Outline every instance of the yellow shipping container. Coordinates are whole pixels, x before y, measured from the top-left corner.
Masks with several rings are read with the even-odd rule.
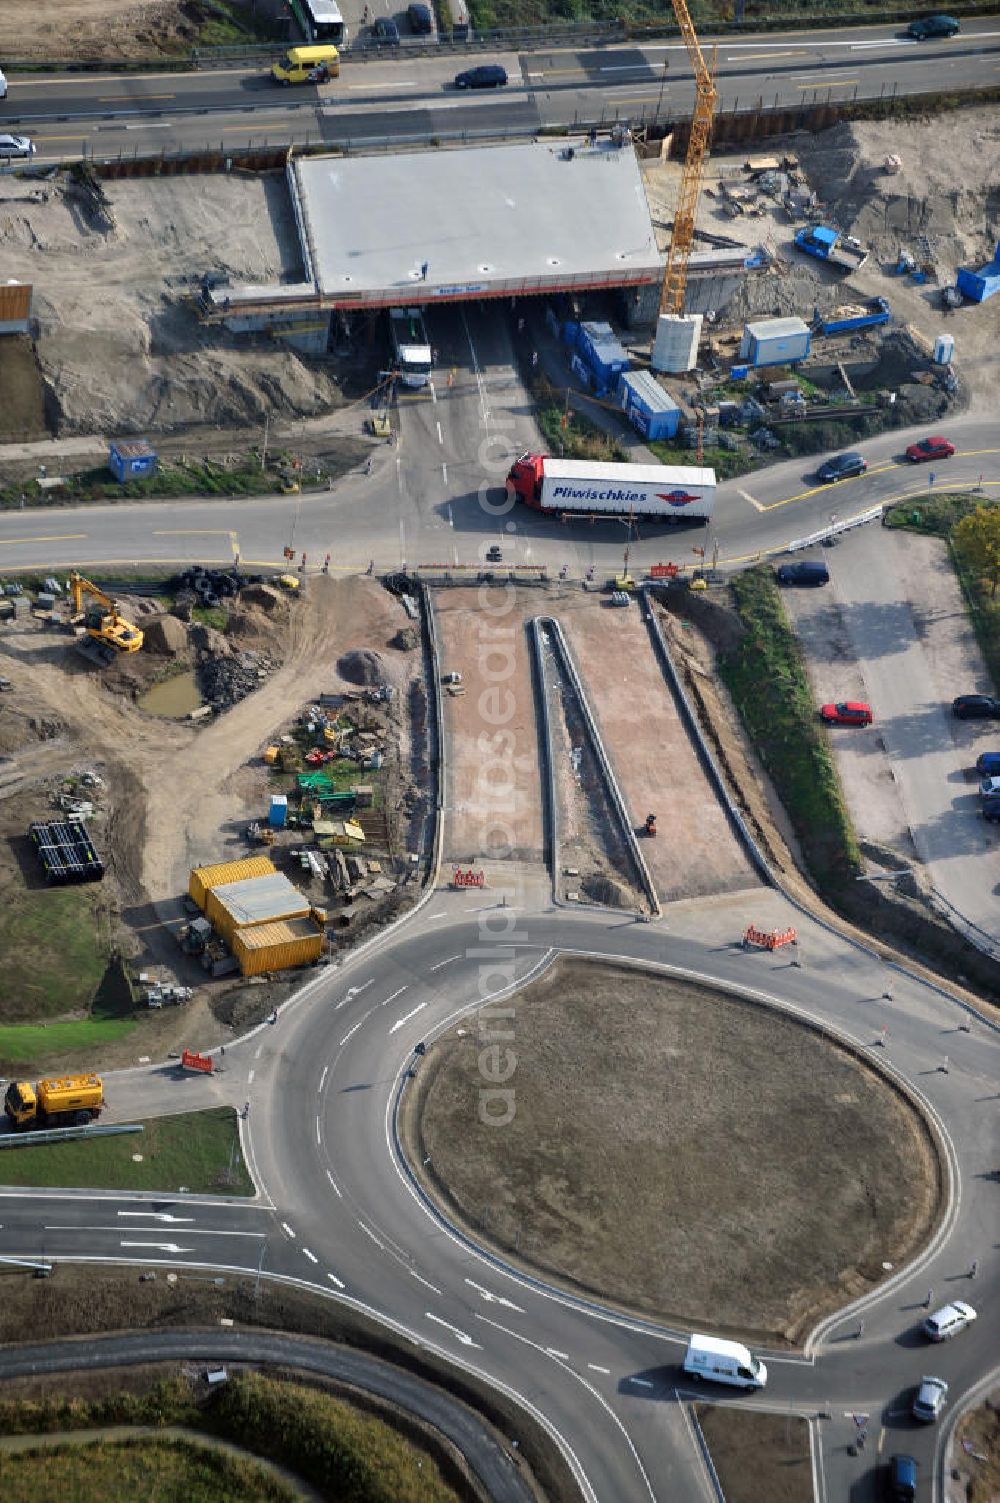
[[[269,875],[277,870],[267,856],[254,856],[231,862],[192,869],[189,882],[189,894],[201,911],[205,911],[209,892],[216,887],[249,878]]]
[[[232,950],[243,975],[251,976],[306,964],[316,959],[323,953],[326,941],[324,930],[318,927],[308,918],[297,918],[288,921],[262,924],[236,930],[232,944]]]
[[[213,888],[208,895],[205,912],[214,929],[231,948],[234,933],[240,930],[306,916],[309,912],[309,902],[282,873],[272,873]]]

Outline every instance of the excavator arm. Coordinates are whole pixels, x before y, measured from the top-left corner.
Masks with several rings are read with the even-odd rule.
[[[688,52],[696,83],[696,101],[690,128],[690,135],[660,300],[659,313],[681,314],[683,310],[688,261],[694,238],[695,218],[705,161],[708,151],[717,97],[717,91],[711,70],[706,62],[685,0],[672,0],[675,16]]]

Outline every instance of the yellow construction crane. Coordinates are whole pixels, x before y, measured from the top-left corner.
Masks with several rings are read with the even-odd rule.
[[[130,654],[142,649],[144,633],[121,615],[116,603],[101,589],[75,571],[70,577],[70,588],[75,616],[81,616],[88,636],[115,654]],[[90,597],[94,603],[85,607],[84,596]],[[111,655],[105,659],[111,662]]]
[[[696,211],[705,161],[708,152],[717,96],[712,70],[706,62],[685,0],[672,0],[673,10],[689,55],[696,82],[696,102],[690,128],[690,135],[660,300],[659,313],[682,314],[683,310],[689,257],[693,243]]]

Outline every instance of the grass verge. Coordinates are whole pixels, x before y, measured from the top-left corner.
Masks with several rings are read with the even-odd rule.
[[[162,458],[154,476],[118,483],[107,466],[99,466],[65,476],[65,484],[42,490],[35,480],[9,485],[0,490],[0,509],[73,505],[88,503],[220,496],[225,498],[271,494],[279,489],[281,482],[279,470],[290,458],[276,451],[267,468],[262,469],[259,458],[252,454],[242,456],[232,467],[211,461],[171,462]],[[309,482],[324,483],[334,476],[332,471],[310,459]]]
[[[196,1380],[180,1377],[161,1379],[140,1393],[118,1385],[96,1401],[58,1396],[0,1403],[0,1430],[8,1434],[60,1433],[118,1425],[180,1426],[244,1448],[244,1456],[202,1450],[194,1443],[151,1443],[173,1470],[179,1462],[190,1468],[190,1485],[174,1491],[160,1489],[151,1495],[148,1489],[157,1464],[149,1460],[149,1441],[87,1444],[86,1450],[36,1453],[40,1470],[30,1474],[37,1482],[87,1480],[86,1497],[128,1502],[139,1495],[219,1503],[220,1499],[282,1500],[300,1497],[301,1493],[255,1464],[254,1455],[273,1462],[324,1495],[359,1503],[457,1503],[458,1493],[451,1487],[434,1449],[415,1445],[399,1428],[316,1387],[250,1372],[233,1373],[226,1384],[207,1396],[194,1390]],[[127,1488],[103,1464],[117,1454]],[[91,1461],[101,1473],[107,1489],[92,1485]],[[68,1470],[44,1468],[63,1456],[71,1465]],[[141,1465],[145,1479],[136,1477],[135,1466]],[[36,1487],[22,1496],[41,1496]],[[14,1459],[5,1458],[4,1473]],[[57,1496],[72,1496],[60,1487]]]
[[[45,886],[29,887],[15,881],[4,894],[2,934],[2,983],[0,987],[0,1018],[5,1024],[20,1018],[47,1018],[89,1008],[107,965],[107,946],[99,927],[100,892],[96,885],[57,888]],[[34,848],[26,838],[19,852],[36,875],[38,868]],[[0,1040],[0,1060],[9,1058]],[[0,1027],[0,1039],[12,1030]]]
[[[803,1419],[700,1403],[695,1406],[695,1413],[727,1503],[759,1503],[762,1498],[771,1503],[813,1503],[812,1466],[807,1422]]]
[[[18,1146],[0,1150],[0,1183],[17,1186],[163,1191],[173,1193],[183,1189],[193,1192],[245,1196],[253,1194],[253,1185],[240,1153],[237,1118],[234,1109],[224,1107],[145,1121],[143,1133],[87,1138],[52,1144],[32,1143],[31,1133],[17,1137]],[[133,1155],[141,1155],[141,1162],[133,1162]]]
[[[720,481],[736,478],[753,470],[755,465],[753,453],[745,445],[735,450],[724,449],[716,445],[705,445],[703,452],[703,464],[714,469]],[[697,464],[695,451],[661,441],[652,441],[647,446],[665,466],[692,466]]]
[[[835,884],[853,876],[860,867],[860,855],[828,745],[823,735],[798,642],[788,622],[770,569],[762,566],[738,575],[731,587],[744,634],[738,645],[719,656],[719,669],[761,759],[792,822],[810,872],[821,885]]]
[[[61,1497],[79,1503],[130,1503],[139,1496],[151,1501],[182,1499],[187,1503],[297,1503],[302,1492],[255,1461],[179,1438],[161,1440],[146,1436],[132,1440],[98,1440],[75,1446],[71,1442],[54,1449],[45,1448],[3,1456],[4,1489],[8,1498]]]

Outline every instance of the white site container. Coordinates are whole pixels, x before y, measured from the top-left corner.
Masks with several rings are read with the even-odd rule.
[[[954,337],[950,334],[939,334],[934,341],[933,362],[940,365],[948,365],[952,363],[954,352]]]

